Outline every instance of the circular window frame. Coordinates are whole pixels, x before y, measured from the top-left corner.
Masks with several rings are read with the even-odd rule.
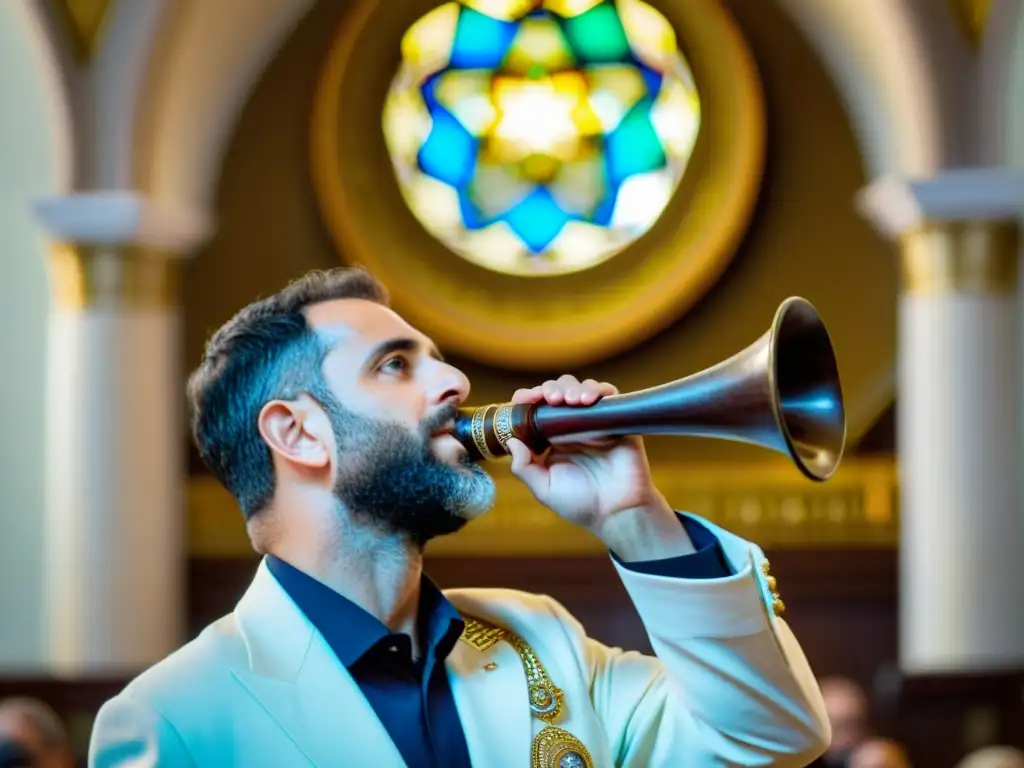
[[[611,258],[587,270],[542,277],[495,272],[463,258],[432,236],[406,206],[387,150],[382,123],[384,101],[400,60],[400,39],[409,25],[440,4],[435,0],[354,0],[339,26],[314,95],[310,155],[314,193],[327,230],[343,262],[363,265],[388,287],[394,309],[448,351],[509,370],[567,370],[624,352],[677,320],[711,288],[725,270],[746,231],[760,190],[765,158],[765,114],[761,83],[751,52],[728,11],[719,4],[671,0],[655,5],[676,30],[679,48],[690,67],[702,103],[701,128],[685,174],[661,216],[643,236]]]

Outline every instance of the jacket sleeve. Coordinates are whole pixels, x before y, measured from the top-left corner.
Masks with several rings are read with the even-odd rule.
[[[615,564],[647,631],[657,658],[606,646],[585,636],[582,626],[561,607],[556,607],[570,635],[575,635],[589,679],[593,705],[606,730],[616,765],[622,768],[704,768],[710,766],[767,766],[801,768],[825,752],[831,736],[819,688],[797,640],[785,622],[773,615],[760,549],[705,522],[719,537],[734,574],[719,579],[686,579],[640,573]]]
[[[92,730],[88,759],[88,768],[195,768],[195,764],[178,732],[171,723],[150,707],[123,693],[104,704],[98,714]]]

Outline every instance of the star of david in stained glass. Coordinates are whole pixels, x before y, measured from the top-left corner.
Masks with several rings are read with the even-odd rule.
[[[700,127],[700,104],[689,69],[679,51],[671,25],[657,10],[639,0],[460,0],[440,6],[413,23],[402,40],[402,64],[392,83],[384,108],[384,133],[401,191],[410,209],[427,230],[456,253],[491,270],[514,274],[556,274],[583,270],[606,260],[645,233],[657,221],[682,178]]]

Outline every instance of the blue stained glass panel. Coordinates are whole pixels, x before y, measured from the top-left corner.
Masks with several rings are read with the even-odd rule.
[[[647,88],[647,94],[654,100],[660,91],[663,75],[659,72],[638,61],[637,60],[636,65],[639,70]]]
[[[605,147],[609,179],[616,187],[631,175],[655,170],[664,166],[666,159],[662,143],[650,119],[652,99],[646,98],[637,102],[624,117],[616,128],[607,138]]]
[[[426,174],[457,188],[468,182],[474,173],[477,151],[477,141],[454,116],[442,108],[431,109],[432,127],[418,154],[419,167]]]
[[[490,17],[464,6],[459,13],[449,66],[454,69],[484,69],[497,68],[501,63],[519,28],[518,23],[505,21]]]
[[[426,78],[420,87],[421,95],[428,112],[432,113],[438,110],[445,109],[438,100],[437,95],[437,90],[442,76],[445,72],[441,71],[433,74]]]
[[[481,229],[492,223],[483,214],[465,191],[460,189],[459,204],[464,226],[468,230],[473,231]]]
[[[555,201],[545,188],[537,188],[504,215],[504,219],[533,253],[542,252],[558,235],[571,218]]]
[[[609,227],[611,222],[618,196],[619,189],[619,185],[610,183],[612,181],[606,178],[606,184],[607,192],[600,200],[591,217],[591,221],[598,226]]]

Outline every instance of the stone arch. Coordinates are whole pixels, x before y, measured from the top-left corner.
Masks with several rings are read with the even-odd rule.
[[[1012,8],[1013,15],[997,33],[994,27],[992,32],[1001,36],[993,45],[997,52],[996,63],[1002,67],[995,70],[997,74],[992,86],[996,93],[995,103],[1002,109],[993,113],[988,121],[1000,133],[991,138],[992,143],[1002,150],[1002,163],[1024,172],[1024,8],[1018,3],[1013,3]],[[1005,73],[1005,77],[997,78],[999,73]]]
[[[176,6],[162,28],[163,38],[158,41],[147,78],[145,122],[137,127],[136,184],[159,201],[175,205],[210,210],[216,188],[221,160],[249,92],[296,24],[313,5],[314,0],[220,0],[216,2],[187,2]],[[237,23],[244,16],[246,24]]]
[[[175,17],[162,25],[158,47],[162,51],[151,60],[147,81],[148,117],[135,136],[138,141],[136,183],[160,199],[180,205],[208,207],[213,199],[222,157],[236,119],[252,87],[298,21],[311,7],[314,0],[223,0],[217,3],[193,2],[180,4]],[[926,174],[942,166],[949,151],[943,143],[941,77],[938,61],[925,44],[926,33],[907,0],[865,3],[860,0],[776,0],[807,35],[842,93],[858,135],[867,170],[872,177],[894,172]],[[245,3],[246,25],[237,24],[240,1]]]
[[[829,72],[847,106],[851,121],[857,134],[867,172],[872,178],[893,173],[917,175],[929,174],[943,165],[950,151],[943,138],[943,81],[938,58],[931,53],[925,39],[928,33],[921,19],[906,0],[888,0],[866,3],[861,0],[777,0],[801,29]]]

